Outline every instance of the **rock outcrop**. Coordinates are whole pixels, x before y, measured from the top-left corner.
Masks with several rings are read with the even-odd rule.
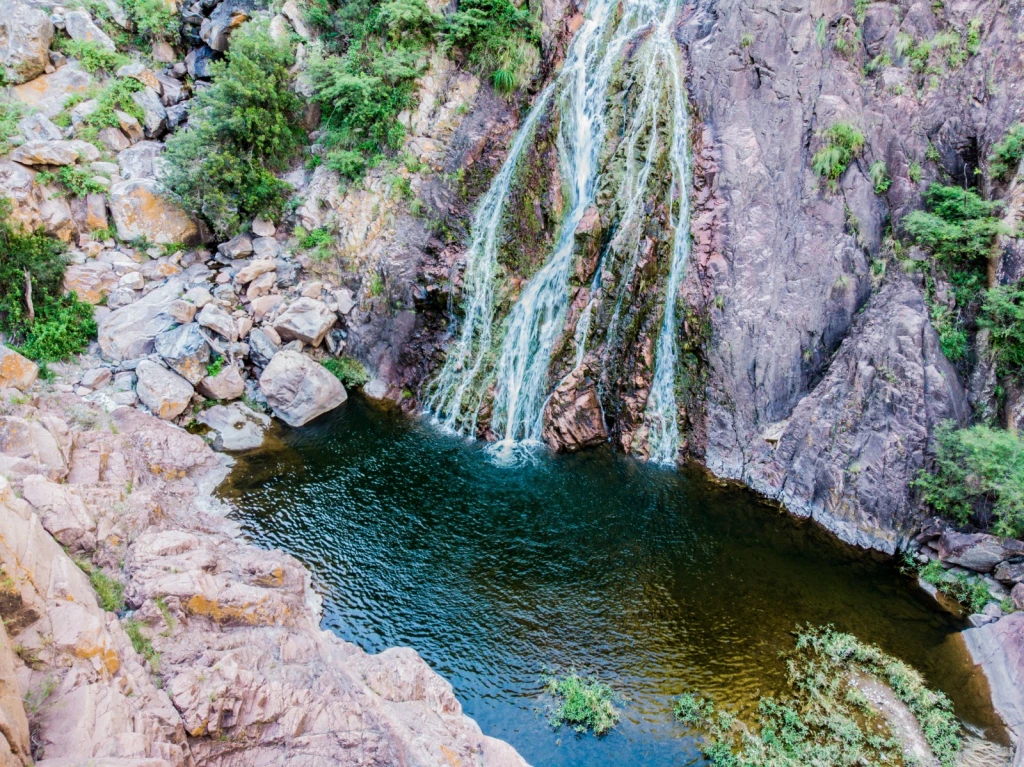
[[[35,474],[17,481],[26,499],[18,499],[8,480],[0,477],[0,559],[6,583],[0,592],[7,627],[20,650],[15,656],[0,634],[0,734],[19,765],[28,763],[28,730],[21,698],[35,702],[27,713],[36,763],[59,765],[85,763],[187,767],[194,765],[347,765],[363,767],[422,766],[456,763],[501,767],[526,766],[510,746],[483,736],[476,724],[463,715],[450,687],[411,650],[398,647],[373,657],[319,628],[319,600],[310,590],[310,575],[295,559],[276,551],[261,551],[235,538],[235,529],[207,493],[227,474],[221,461],[200,438],[128,407],[106,414],[71,395],[5,406],[19,421],[54,419],[72,410],[93,428],[68,427],[69,474],[61,486]],[[74,536],[77,565],[50,535],[67,529],[62,509],[72,508],[81,528],[92,534]],[[101,610],[86,570],[110,601],[119,598],[107,585],[123,580],[125,611],[119,615]]]
[[[340,381],[320,364],[297,352],[283,350],[274,355],[260,377],[259,382],[260,388],[275,415],[291,426],[301,426],[317,417],[341,405],[348,397]]]

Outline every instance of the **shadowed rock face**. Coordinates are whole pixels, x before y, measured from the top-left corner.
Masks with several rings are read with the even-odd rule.
[[[963,30],[972,18],[982,19],[980,51],[932,83],[902,65],[863,76],[866,61],[892,48],[898,31],[925,40],[943,29],[928,2],[870,3],[861,27],[864,42],[846,59],[834,49],[835,26],[853,14],[852,3],[833,0],[794,4],[771,0],[752,7],[741,0],[699,2],[678,33],[689,49],[691,98],[715,149],[712,205],[718,216],[717,245],[696,238],[695,274],[722,309],[712,312],[706,418],[691,446],[715,474],[740,480],[816,519],[850,541],[891,551],[916,514],[906,483],[921,465],[928,434],[942,418],[966,419],[969,411],[961,382],[938,348],[919,285],[891,272],[873,288],[868,265],[879,256],[885,227],[921,205],[921,192],[942,170],[954,178],[972,178],[979,159],[1017,117],[1024,52],[1016,41],[1020,10],[991,2],[947,2],[946,17]],[[811,158],[821,145],[820,132],[839,120],[853,123],[866,135],[865,149],[830,194],[811,169]],[[875,195],[867,170],[876,161],[885,161],[893,184],[884,195]],[[907,168],[916,161],[923,167],[921,183],[910,181]],[[986,86],[991,70],[1006,73],[996,89]],[[818,44],[817,24],[826,18],[825,45]],[[939,162],[926,161],[929,143],[938,151]]]

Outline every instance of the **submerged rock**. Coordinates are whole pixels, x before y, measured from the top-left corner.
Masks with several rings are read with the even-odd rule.
[[[231,451],[240,451],[258,448],[263,445],[265,429],[269,427],[271,422],[269,417],[261,413],[257,413],[239,402],[227,406],[217,405],[204,411],[197,417],[199,422],[209,427],[216,434],[212,443],[215,449]]]

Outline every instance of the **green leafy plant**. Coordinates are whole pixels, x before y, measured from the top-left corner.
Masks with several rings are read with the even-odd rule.
[[[41,362],[63,360],[83,350],[97,333],[92,307],[79,301],[74,294],[64,296],[63,279],[67,265],[62,242],[41,232],[27,232],[10,220],[11,204],[7,199],[0,197],[0,284],[0,330],[24,355]]]
[[[82,571],[88,576],[97,596],[100,605],[104,610],[117,613],[123,610],[125,606],[123,584],[105,573],[102,568],[95,567],[90,563],[81,559],[76,559],[75,562]]]
[[[300,247],[305,248],[314,248],[333,244],[333,237],[328,229],[324,228],[318,228],[310,231],[302,236],[299,241]]]
[[[891,180],[889,177],[887,167],[884,161],[879,160],[871,165],[869,171],[869,176],[874,187],[875,193],[880,195],[885,193],[891,185]]]
[[[154,671],[159,669],[160,654],[154,649],[151,639],[142,633],[142,624],[132,618],[124,621],[124,629],[130,640],[135,651],[149,661]]]
[[[935,586],[940,592],[956,601],[970,613],[980,613],[990,601],[994,601],[985,583],[981,578],[971,577],[964,573],[953,574],[946,571],[938,560],[932,560],[918,570],[918,574],[922,580]]]
[[[566,724],[578,733],[585,733],[589,730],[598,736],[604,735],[616,725],[619,719],[619,713],[613,704],[615,697],[613,692],[608,685],[596,679],[572,672],[564,676],[547,676],[544,680],[545,689],[556,701],[548,720],[552,727],[557,729]]]
[[[1016,172],[1024,153],[1024,123],[1016,123],[1010,127],[1004,139],[992,146],[992,153],[988,156],[990,174],[995,178],[1005,180],[1012,174]]]
[[[212,63],[213,85],[198,92],[190,117],[188,130],[176,132],[167,142],[165,185],[174,199],[206,220],[217,234],[223,237],[237,232],[242,224],[256,217],[280,219],[288,186],[274,175],[294,155],[303,137],[298,118],[302,103],[289,88],[289,68],[295,61],[290,47],[271,40],[265,23],[253,20],[236,29],[226,61]]]
[[[224,358],[219,355],[215,355],[212,361],[207,366],[207,376],[214,377],[218,375],[222,372],[224,365]]]
[[[710,699],[691,692],[679,697],[674,710],[679,720],[707,735],[703,750],[712,763],[724,767],[764,767],[768,765],[816,765],[820,767],[859,767],[866,765],[902,763],[903,743],[890,729],[887,721],[855,683],[858,675],[867,675],[887,685],[914,715],[930,748],[943,767],[955,767],[961,745],[960,727],[947,696],[927,688],[921,675],[905,663],[832,627],[806,628],[797,635],[795,651],[787,659],[789,683],[794,695],[787,699],[765,697],[759,701],[757,726],[744,727],[730,714],[717,710]]]
[[[322,363],[325,368],[341,381],[347,389],[361,387],[369,381],[369,374],[361,362],[352,357],[344,356],[337,358],[327,359]]]
[[[821,134],[823,145],[812,159],[812,167],[817,174],[827,180],[830,189],[835,189],[836,183],[846,170],[851,162],[862,152],[865,140],[863,134],[851,124],[837,121]]]
[[[936,429],[934,441],[935,456],[932,466],[919,472],[912,485],[921,491],[922,500],[938,513],[964,525],[973,518],[983,523],[990,523],[992,531],[999,536],[1024,537],[1024,445],[1017,436],[1007,431],[982,425],[959,430],[953,422],[946,422]]]
[[[1000,375],[1011,376],[1018,380],[1024,377],[1024,283],[1018,282],[1013,284],[996,286],[986,291],[978,321],[979,327],[990,329],[990,343],[996,358]]]
[[[63,166],[55,173],[44,171],[39,172],[36,177],[36,184],[47,185],[51,183],[57,183],[73,196],[81,197],[94,193],[102,193],[106,192],[106,187],[97,181],[85,170],[76,166]]]
[[[21,103],[13,100],[0,101],[0,155],[7,154],[13,147],[9,141],[19,134],[18,122],[24,115],[24,108]]]
[[[127,55],[108,48],[96,41],[75,40],[68,38],[58,38],[55,42],[55,47],[68,56],[77,60],[82,68],[91,73],[99,71],[104,71],[111,74],[131,60]]]
[[[181,22],[181,16],[173,7],[163,0],[125,0],[123,4],[126,12],[133,23],[138,34],[149,40],[175,41],[179,33]]]
[[[932,183],[925,194],[926,211],[914,211],[903,219],[903,227],[914,242],[933,253],[948,266],[977,267],[986,264],[995,236],[1008,231],[1005,225],[996,215],[1000,208],[1000,203],[984,201],[974,190]]]
[[[916,184],[920,182],[922,178],[922,167],[920,163],[916,161],[910,163],[908,170],[908,176],[911,181]]]
[[[749,33],[744,33],[740,40],[740,47],[744,49],[752,46],[754,42],[754,38],[753,34]]]
[[[521,87],[533,77],[539,64],[539,26],[527,3],[521,9],[508,0],[461,0],[457,10],[446,18],[443,27],[444,47],[462,52],[472,69],[485,76],[490,76],[498,91],[507,94]]]

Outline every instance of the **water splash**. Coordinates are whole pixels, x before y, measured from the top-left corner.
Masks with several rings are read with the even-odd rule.
[[[445,428],[472,436],[490,385],[495,386],[489,427],[500,439],[493,449],[507,457],[520,445],[540,445],[545,405],[552,387],[549,377],[553,347],[565,328],[569,302],[569,274],[574,260],[577,226],[593,202],[602,174],[602,159],[610,113],[609,85],[619,76],[627,49],[636,60],[633,86],[638,91],[617,146],[625,158],[614,202],[619,213],[613,250],[626,254],[625,278],[618,281],[611,332],[639,259],[652,177],[664,133],[669,133],[672,177],[668,192],[673,244],[653,387],[646,411],[652,458],[661,461],[678,450],[679,437],[674,390],[676,295],[689,252],[688,176],[688,125],[679,50],[672,36],[679,0],[634,0],[624,3],[596,0],[588,6],[587,18],[573,39],[563,70],[540,97],[520,130],[504,165],[476,211],[465,277],[466,311],[461,330],[426,398],[426,408]],[[526,285],[497,334],[495,330],[498,228],[520,156],[553,92],[560,119],[556,143],[566,203],[551,257]],[[591,296],[573,331],[576,370],[582,365],[593,319],[601,299],[604,253],[591,286]],[[666,97],[672,109],[665,116]]]

